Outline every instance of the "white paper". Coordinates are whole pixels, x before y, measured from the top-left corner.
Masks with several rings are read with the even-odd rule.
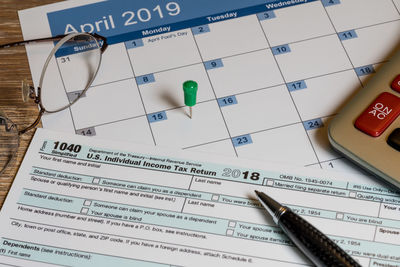
[[[336,177],[332,173],[313,169],[294,169],[241,159],[221,158],[204,154],[194,154],[184,151],[162,150],[130,143],[123,143],[38,129],[27,152],[0,214],[0,265],[9,266],[250,266],[294,266],[310,264],[286,238],[255,199],[254,190],[264,191],[279,201],[287,205],[330,237],[364,266],[400,266],[400,196],[385,188],[346,182],[347,176]]]
[[[209,32],[197,34],[198,26],[142,38],[143,47],[129,48],[134,39],[111,45],[104,54],[100,71],[95,82],[84,97],[69,109],[56,114],[43,116],[43,124],[45,128],[80,134],[90,133],[97,137],[128,141],[145,144],[167,146],[239,157],[289,163],[305,166],[356,173],[361,172],[331,149],[327,137],[327,125],[345,102],[369,79],[372,72],[385,62],[399,42],[400,18],[400,2],[396,0],[323,0],[272,10],[274,16],[264,20],[262,13],[208,23]],[[24,38],[37,38],[51,35],[48,14],[54,12],[95,2],[70,1],[19,12]],[[53,45],[41,44],[27,48],[33,79],[37,83],[44,61]],[[188,110],[183,101],[182,82],[191,79],[199,82],[198,103],[193,108],[193,119],[189,119]],[[71,55],[70,67],[60,64],[60,58],[52,62],[51,74],[55,85],[63,86],[61,78],[68,76],[68,68],[74,68],[73,58],[78,55]],[[130,2],[131,10],[138,10],[142,7],[140,2]],[[155,82],[140,83],[144,77],[153,77]],[[125,1],[115,1],[116,6],[121,5]],[[211,64],[215,64],[216,68],[207,68]],[[224,101],[233,105],[222,105]],[[369,178],[364,178],[363,182],[369,182]],[[214,7],[209,6],[210,14]],[[276,53],[285,50],[289,53]]]

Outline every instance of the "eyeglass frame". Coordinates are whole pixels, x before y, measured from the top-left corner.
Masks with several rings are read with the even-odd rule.
[[[28,40],[4,44],[0,45],[0,49],[21,46],[29,43],[33,43],[49,41],[59,41],[67,37],[73,37],[79,35],[87,35],[91,36],[98,42],[99,40],[103,42],[101,47],[99,43],[100,51],[100,55],[102,55],[108,46],[107,38],[96,33],[81,32],[83,33],[74,33],[59,35],[52,37],[43,38]],[[39,105],[39,112],[38,116],[34,122],[30,126],[26,127],[22,130],[18,130],[18,136],[19,136],[36,127],[39,123],[43,114],[46,112],[49,113],[55,113],[60,111],[74,104],[80,97],[78,97],[74,100],[67,106],[63,108],[54,111],[50,111],[46,110],[42,103],[41,98],[41,89],[38,85],[37,90],[37,95],[33,86],[29,86],[29,98]],[[47,58],[42,71],[41,78],[42,79],[45,72],[47,70],[48,64],[55,52],[59,47],[55,46],[52,50]],[[91,81],[87,84],[86,88],[82,91],[80,95],[83,95],[89,88],[93,81],[96,76],[97,72],[93,76]],[[11,122],[5,115],[0,112],[0,119],[7,120]],[[14,124],[9,128],[11,129],[18,126]],[[101,57],[98,65],[100,66],[101,62]]]

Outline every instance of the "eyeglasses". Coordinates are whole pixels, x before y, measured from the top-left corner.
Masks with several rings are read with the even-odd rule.
[[[24,45],[29,43],[50,42],[56,43],[48,56],[44,64],[39,81],[39,85],[36,89],[25,81],[22,82],[22,97],[25,103],[30,97],[39,107],[39,113],[35,121],[30,125],[20,130],[0,109],[0,176],[14,159],[19,147],[19,136],[36,127],[39,123],[43,114],[48,113],[55,113],[67,109],[77,102],[84,95],[95,79],[99,69],[101,62],[102,55],[108,46],[106,38],[97,34],[85,33],[73,33],[66,35],[59,35],[54,37],[37,39],[18,42],[0,45],[0,49]],[[55,82],[58,78],[60,82]]]

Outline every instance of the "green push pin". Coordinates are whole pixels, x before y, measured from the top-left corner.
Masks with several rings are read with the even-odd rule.
[[[188,117],[192,118],[192,105],[193,107],[196,103],[196,97],[197,93],[198,85],[195,81],[189,80],[190,81],[185,81],[183,84],[184,97],[184,101],[186,106],[189,106],[190,112],[190,116]]]

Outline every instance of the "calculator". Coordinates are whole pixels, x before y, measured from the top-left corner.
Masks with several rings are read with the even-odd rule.
[[[358,92],[330,123],[328,131],[328,137],[333,147],[357,164],[379,177],[400,188],[400,79],[400,51],[398,51],[372,78],[363,89]]]

